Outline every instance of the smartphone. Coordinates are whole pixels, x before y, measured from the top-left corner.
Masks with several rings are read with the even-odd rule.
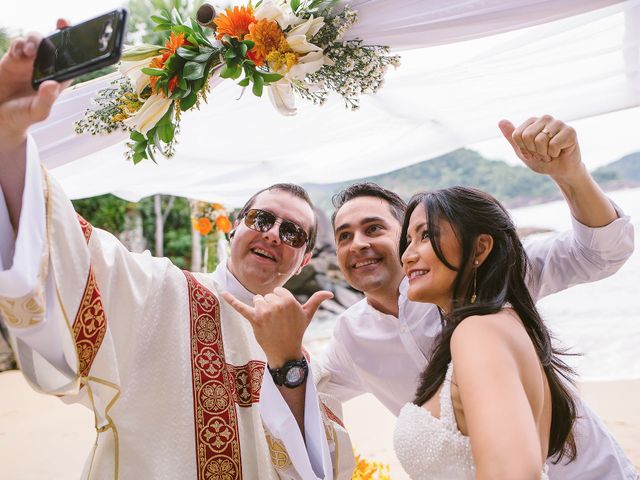
[[[37,90],[40,84],[47,80],[65,81],[118,62],[120,58],[126,27],[127,13],[126,9],[117,9],[108,13],[73,26],[58,31],[42,40],[39,46],[34,64],[32,80],[32,87]]]

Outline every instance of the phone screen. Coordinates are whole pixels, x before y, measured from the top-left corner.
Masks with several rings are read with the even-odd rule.
[[[122,29],[120,12],[115,11],[60,31],[43,39],[39,47],[34,67],[33,81],[38,83],[47,79],[55,79],[68,77],[71,72],[83,70],[91,64],[98,64],[110,58],[118,47],[119,30]]]

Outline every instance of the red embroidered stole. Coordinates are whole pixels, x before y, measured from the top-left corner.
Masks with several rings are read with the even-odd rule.
[[[191,353],[195,423],[195,437],[198,479],[214,479],[237,480],[242,479],[241,449],[236,404],[241,407],[248,407],[258,402],[265,363],[260,361],[251,361],[242,366],[234,366],[226,363],[225,358],[218,300],[213,293],[198,282],[191,273],[185,271],[188,287],[190,311],[191,341]]]
[[[79,371],[80,376],[84,377],[88,376],[90,369],[105,336],[107,328],[107,321],[100,294],[96,281],[92,266],[90,265],[84,293],[74,320],[72,328],[80,364]],[[78,219],[87,243],[91,240],[92,226],[78,214]]]

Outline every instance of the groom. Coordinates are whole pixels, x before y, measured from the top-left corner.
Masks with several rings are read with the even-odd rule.
[[[321,366],[320,389],[344,401],[367,392],[373,393],[396,417],[404,404],[413,400],[419,375],[427,365],[431,347],[441,328],[440,315],[435,305],[412,302],[406,298],[407,284],[398,256],[398,242],[406,204],[397,194],[372,183],[353,184],[334,197],[335,211],[332,218],[339,266],[350,285],[364,293],[366,298],[349,308],[338,318],[332,339],[326,351],[315,363]],[[614,208],[582,164],[575,131],[564,123],[547,116],[530,119],[518,128],[505,121],[499,123],[502,132],[520,159],[534,172],[551,176],[567,200],[572,214],[573,230],[542,240],[526,241],[525,246],[531,265],[528,285],[535,300],[580,283],[590,282],[613,275],[633,252],[633,228],[628,218]],[[596,415],[578,399],[579,417],[576,424],[577,459],[568,465],[550,465],[550,479],[618,480],[638,478],[634,468]]]

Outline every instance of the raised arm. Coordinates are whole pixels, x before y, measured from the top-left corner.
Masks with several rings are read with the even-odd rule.
[[[603,227],[614,221],[618,216],[610,201],[587,170],[583,162],[575,130],[563,122],[548,115],[540,117],[532,117],[517,128],[510,122],[503,119],[499,125],[505,137],[513,147],[516,154],[530,169],[539,174],[547,175],[557,184],[565,198],[574,217],[581,223],[589,227]]]
[[[583,164],[575,129],[546,114],[541,117],[532,117],[517,128],[507,120],[500,121],[499,126],[503,134],[525,165],[536,173],[547,175],[557,184],[566,200],[572,214],[573,231],[542,240],[524,243],[532,268],[528,279],[529,287],[534,298],[539,298],[577,284],[595,281],[611,275],[621,267],[633,252],[634,237],[633,228],[627,217],[621,217]]]
[[[31,77],[33,65],[41,37],[36,34],[30,34],[24,38],[18,38],[13,41],[9,50],[0,60],[0,142],[0,186],[3,192],[10,220],[15,232],[17,231],[22,205],[26,168],[27,131],[30,126],[47,118],[55,101],[65,86],[54,81],[44,82],[36,92],[31,88]],[[66,22],[58,20],[57,28],[66,27]]]

